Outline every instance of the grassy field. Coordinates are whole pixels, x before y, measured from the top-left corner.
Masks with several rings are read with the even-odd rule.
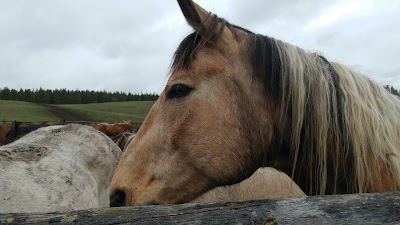
[[[141,124],[154,102],[150,101],[146,102],[121,102],[103,103],[89,104],[67,105],[55,105],[63,110],[60,111],[66,111],[81,115],[82,117],[91,121],[106,122],[119,122],[131,120],[131,122],[137,125],[137,124]],[[15,121],[13,120],[22,121],[38,122],[45,121],[58,121],[62,115],[55,115],[50,108],[45,105],[41,105],[32,103],[16,101],[8,101],[0,100],[0,121]]]
[[[25,102],[17,101],[10,101],[0,100],[0,121],[12,121],[16,120],[21,121],[27,121],[38,122],[47,120],[48,121],[55,121],[59,119],[49,111],[48,111],[46,107],[37,104]]]
[[[67,109],[72,111],[77,112],[89,118],[93,121],[118,122],[130,120],[133,124],[139,124],[143,121],[150,109],[154,103],[153,101],[139,101],[137,102],[120,102],[102,103],[88,104],[66,105],[58,105],[59,107]]]

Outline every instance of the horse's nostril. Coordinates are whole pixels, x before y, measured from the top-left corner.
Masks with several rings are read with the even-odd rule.
[[[144,205],[160,205],[158,202],[154,201],[149,201],[151,202],[148,202]]]
[[[116,207],[125,206],[126,204],[126,195],[124,191],[122,190],[116,190],[111,194],[110,199],[110,207]]]

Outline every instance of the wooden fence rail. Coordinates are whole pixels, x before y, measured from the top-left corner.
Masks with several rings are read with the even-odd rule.
[[[42,124],[46,123],[63,124],[75,123],[82,124],[90,124],[92,122],[96,122],[94,121],[69,121],[61,120],[47,121],[42,120],[44,121],[35,121],[31,123],[36,124]],[[2,120],[0,123],[8,124],[12,124],[16,120],[12,121]],[[30,121],[16,121],[18,122],[32,122]]]
[[[20,214],[0,214],[0,224],[99,224],[213,224],[261,224],[265,225],[284,224],[349,224],[353,225],[360,224],[400,224],[400,193],[375,193],[373,194],[335,195],[327,196],[315,196],[302,198],[263,200],[206,204],[186,204],[176,205],[109,208],[83,210],[64,213]]]

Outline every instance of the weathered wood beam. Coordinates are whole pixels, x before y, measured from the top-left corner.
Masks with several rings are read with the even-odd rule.
[[[219,224],[295,224],[299,225],[304,224],[400,224],[400,192],[398,193],[386,193],[316,196],[301,198],[248,201],[242,202],[233,202],[206,204],[189,204],[158,206],[149,206],[93,209],[76,211],[65,213],[21,214],[0,214],[0,224],[99,224]]]

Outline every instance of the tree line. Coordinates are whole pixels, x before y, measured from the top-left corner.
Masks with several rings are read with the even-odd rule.
[[[399,90],[396,89],[392,86],[387,85],[383,87],[385,88],[390,92],[395,95],[400,97],[400,93]]]
[[[111,102],[134,101],[155,101],[160,95],[153,93],[144,93],[136,94],[121,92],[92,91],[86,90],[85,91],[79,90],[55,89],[56,90],[45,89],[47,90],[41,88],[37,89],[22,89],[18,90],[6,88],[0,89],[0,100],[10,100],[31,102],[35,103],[56,104],[81,104],[96,103]]]
[[[86,90],[85,91],[79,90],[55,89],[56,90],[45,89],[47,90],[41,88],[37,89],[22,89],[18,90],[6,88],[0,89],[0,100],[10,100],[31,102],[35,103],[56,104],[81,104],[96,103],[111,102],[134,101],[154,101],[158,99],[159,95],[154,93],[144,93],[136,94],[121,92],[92,91]],[[400,97],[400,91],[396,89],[392,86],[387,85],[383,87],[391,93]]]

